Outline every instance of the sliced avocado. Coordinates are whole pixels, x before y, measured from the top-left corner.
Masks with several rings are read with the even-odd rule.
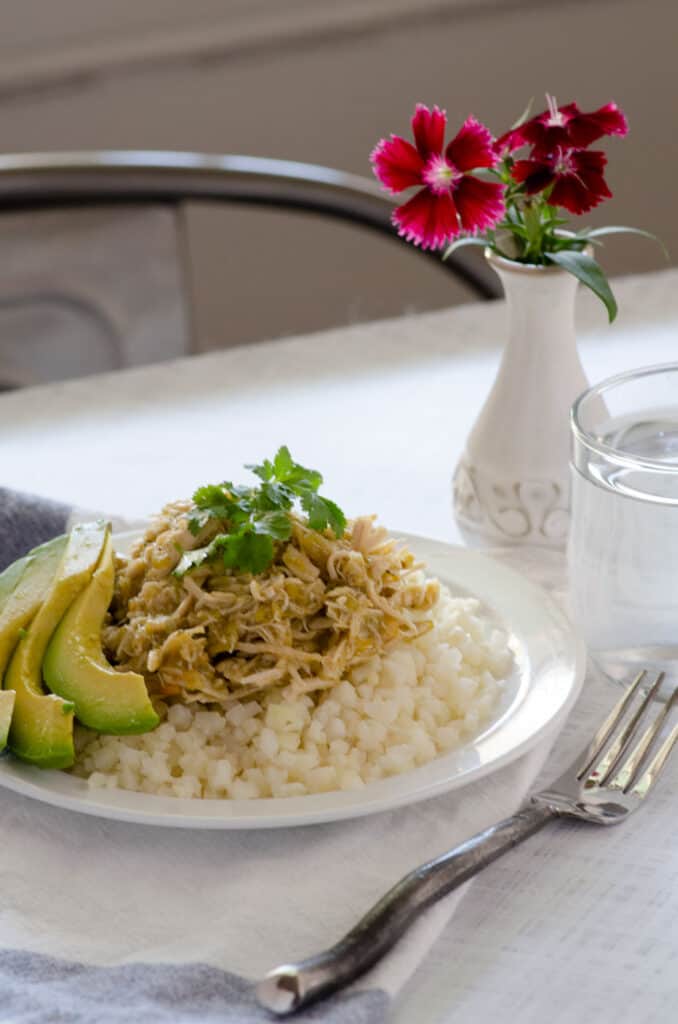
[[[15,701],[15,694],[11,691],[0,691],[0,752],[4,749],[6,745]]]
[[[34,550],[8,567],[0,576],[0,681],[3,676],[10,658],[19,639],[21,631],[32,621],[53,579],[66,545],[67,537],[61,536]],[[0,693],[0,751],[5,747],[15,700],[14,692]]]
[[[101,632],[105,616],[113,596],[114,584],[114,554],[110,534],[106,539],[99,564],[90,582],[69,608],[50,641],[42,666],[44,681],[51,691],[74,704],[76,716],[81,723],[97,731],[122,735],[147,732],[159,724],[159,719],[151,704],[143,676],[133,672],[118,671],[107,662],[102,649]]]
[[[24,557],[13,563],[0,574],[0,617],[2,613],[2,607],[15,588],[28,563],[28,558]],[[0,752],[6,745],[14,704],[14,693],[0,691]]]
[[[7,567],[0,575],[0,608],[15,588],[29,561],[28,555],[19,559]]]
[[[55,576],[57,568],[63,556],[68,538],[60,536],[31,552],[8,568],[0,577],[0,678],[4,675],[5,669],[18,640],[21,630],[29,625],[40,607]],[[10,588],[8,583],[14,577],[14,585]]]
[[[73,704],[55,695],[45,693],[42,686],[41,667],[45,651],[53,633],[68,608],[91,579],[109,529],[102,521],[74,527],[69,536],[64,554],[42,603],[25,633],[20,637],[3,681],[4,689],[16,691],[15,703],[9,735],[9,747],[18,757],[44,768],[62,768],[74,763],[73,733]]]

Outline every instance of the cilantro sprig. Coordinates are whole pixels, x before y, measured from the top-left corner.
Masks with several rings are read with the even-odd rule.
[[[307,517],[309,527],[317,532],[330,528],[336,537],[342,537],[347,521],[337,504],[317,493],[324,479],[319,472],[302,466],[294,461],[287,447],[281,446],[272,461],[266,458],[260,465],[246,465],[262,482],[256,487],[235,485],[229,481],[199,488],[193,496],[194,508],[189,518],[189,529],[196,537],[210,521],[218,520],[224,528],[205,546],[184,552],[173,574],[180,577],[207,561],[221,560],[225,568],[255,574],[263,572],[274,560],[276,541],[289,540],[292,530],[291,513],[299,505]]]

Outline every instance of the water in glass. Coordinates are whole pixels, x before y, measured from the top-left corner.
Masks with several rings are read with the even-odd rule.
[[[623,375],[593,389],[580,399],[573,411],[572,517],[569,547],[570,588],[573,612],[584,633],[592,657],[609,676],[626,680],[635,665],[666,670],[673,677],[678,673],[678,365]]]

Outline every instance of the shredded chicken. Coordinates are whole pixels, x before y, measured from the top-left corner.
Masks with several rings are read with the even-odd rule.
[[[118,667],[142,672],[154,696],[225,705],[270,687],[280,687],[287,698],[333,686],[354,666],[406,639],[414,639],[433,627],[431,612],[439,597],[439,584],[425,577],[413,554],[374,523],[374,517],[361,517],[349,523],[342,539],[312,530],[299,518],[293,515],[291,540],[278,542],[273,565],[256,577],[226,569],[218,562],[206,563],[179,578],[172,574],[183,552],[205,545],[222,527],[212,521],[195,537],[186,527],[191,502],[178,502],[167,506],[134,548],[129,559],[118,561],[114,599],[103,637],[107,653]]]

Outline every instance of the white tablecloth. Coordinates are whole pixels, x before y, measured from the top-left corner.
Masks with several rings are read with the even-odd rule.
[[[170,498],[187,494],[199,484],[239,476],[241,464],[258,461],[285,442],[299,461],[324,470],[326,492],[351,513],[377,510],[388,526],[454,541],[459,537],[450,513],[450,477],[465,438],[494,376],[504,330],[504,307],[498,302],[260,345],[129,372],[20,392],[0,397],[0,472],[3,484],[134,517],[152,512]],[[517,912],[508,891],[499,908],[497,940],[484,962],[477,943],[465,943],[464,934],[493,937],[479,916],[497,905],[497,877],[512,885],[509,861],[493,881],[478,881],[394,1008],[397,1022],[481,1021],[500,1011],[512,967],[523,964],[527,949],[535,971],[523,979],[534,995],[526,1020],[539,1020],[541,990],[544,1010],[550,1005],[549,963],[569,960],[568,934],[561,933],[557,914],[545,915],[538,905],[526,919],[523,899],[519,933],[513,933]],[[592,381],[630,367],[673,359],[678,328],[678,270],[615,282],[621,309],[618,324],[609,329],[601,308],[586,294],[580,298],[582,360]],[[597,957],[600,983],[609,988],[617,976],[614,958]],[[651,957],[661,936],[649,935],[644,956]],[[542,859],[558,853],[544,838]],[[490,802],[501,808],[501,782]],[[507,1001],[515,1014],[521,1005],[515,994]],[[578,1020],[575,1000],[571,1017],[560,1015],[557,1020]],[[615,1016],[622,1019],[622,995]],[[582,942],[581,927],[571,941]]]

